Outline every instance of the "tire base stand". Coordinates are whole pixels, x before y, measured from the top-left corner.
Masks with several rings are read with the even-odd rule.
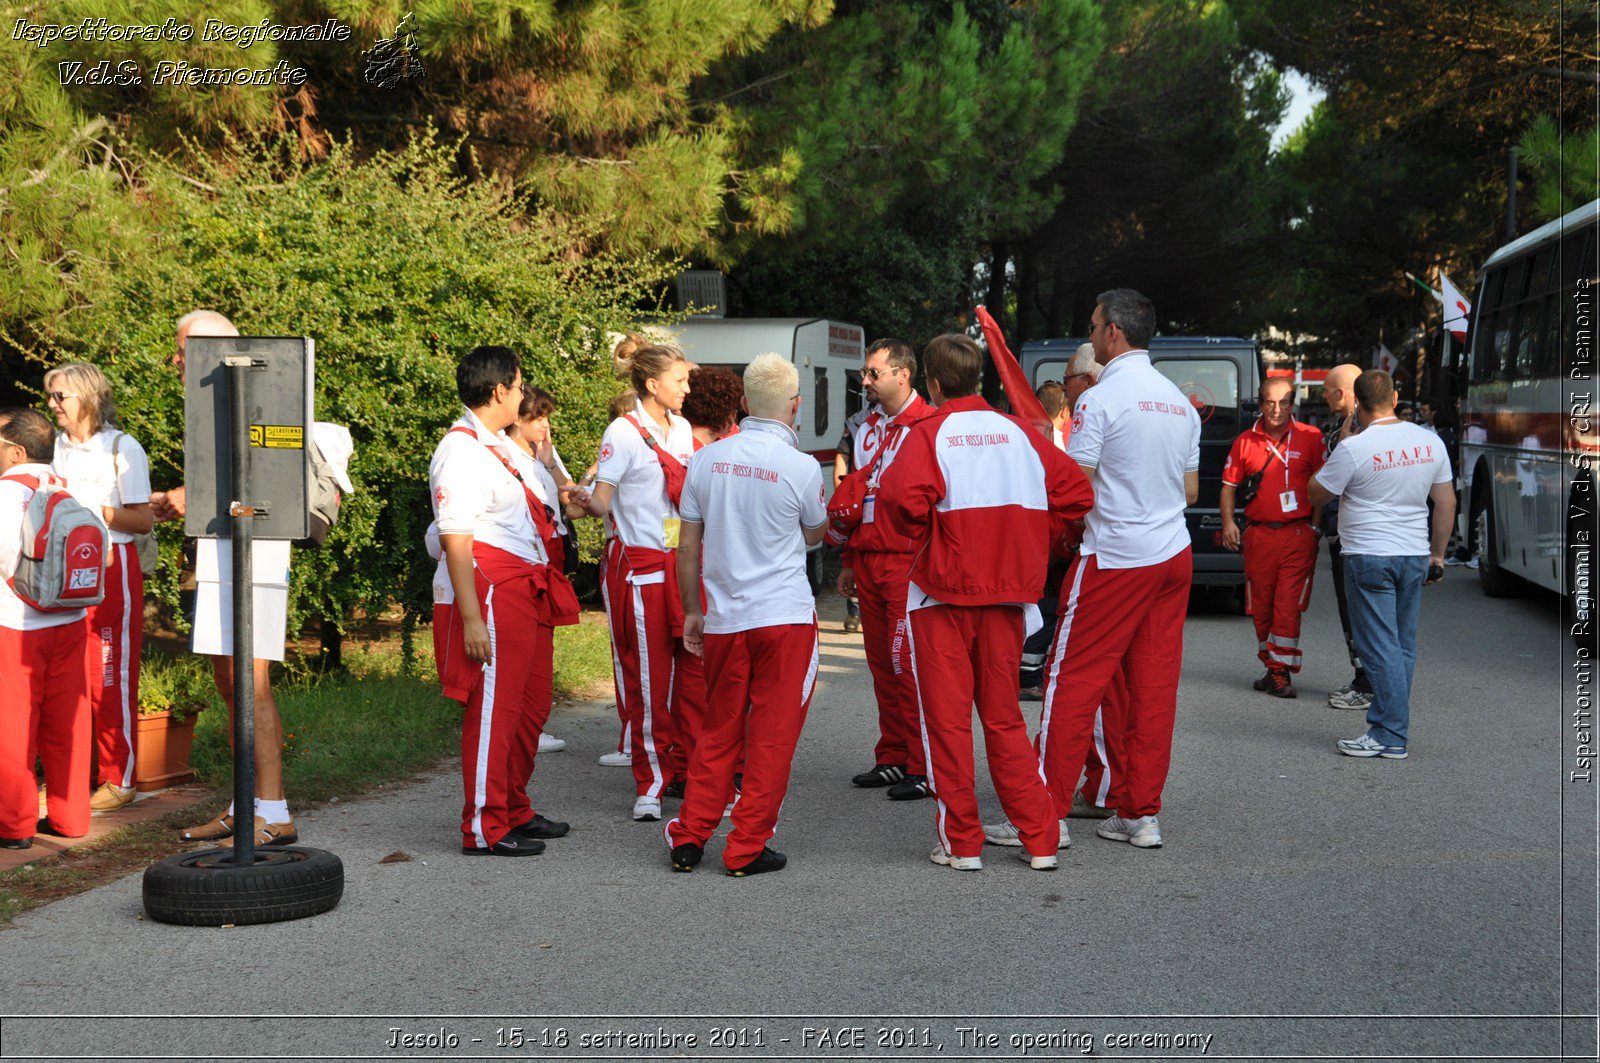
[[[335,907],[343,895],[343,863],[332,853],[296,846],[256,848],[253,814],[235,817],[233,847],[202,849],[165,859],[147,869],[142,882],[145,913],[157,921],[192,926],[246,925],[290,920],[319,914]],[[248,373],[259,364],[246,354],[225,357],[230,392],[233,501],[230,506],[232,548],[234,663],[234,809],[254,808],[254,666],[252,544],[256,510],[251,500]]]

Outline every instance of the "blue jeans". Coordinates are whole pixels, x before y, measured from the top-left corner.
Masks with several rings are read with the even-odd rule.
[[[1407,743],[1410,693],[1416,658],[1416,638],[1422,593],[1429,560],[1425,557],[1346,554],[1342,558],[1354,645],[1370,678],[1375,696],[1368,712],[1369,735],[1379,743],[1404,747]]]

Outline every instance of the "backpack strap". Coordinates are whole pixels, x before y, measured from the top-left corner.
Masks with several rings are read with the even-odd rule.
[[[623,415],[639,432],[646,445],[655,453],[665,478],[668,497],[674,508],[678,508],[681,504],[682,493],[687,473],[685,465],[659,445],[653,436],[632,414],[628,413]],[[698,451],[702,445],[696,440],[693,450]]]

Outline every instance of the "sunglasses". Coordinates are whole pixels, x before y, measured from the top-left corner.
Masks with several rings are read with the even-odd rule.
[[[881,378],[887,374],[891,374],[900,370],[894,367],[884,369],[864,369],[862,372],[863,379],[869,381],[875,381]]]
[[[70,398],[76,398],[81,397],[76,393],[71,393],[59,391],[50,391],[46,393],[48,398],[59,404]]]

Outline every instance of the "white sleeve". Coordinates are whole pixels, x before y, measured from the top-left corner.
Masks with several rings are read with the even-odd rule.
[[[626,419],[619,418],[611,423],[604,434],[597,461],[596,481],[618,486],[625,475],[630,469],[637,451],[644,446],[638,432]]]
[[[706,462],[690,462],[680,500],[679,513],[680,519],[696,523],[704,523],[704,515],[705,509],[701,495],[705,478]]]
[[[1189,447],[1189,453],[1185,467],[1187,471],[1197,471],[1200,463],[1200,452],[1201,422],[1197,413],[1191,417],[1191,435]]]
[[[1454,478],[1453,468],[1448,453],[1446,453],[1435,474],[1432,482],[1436,484],[1441,483],[1452,483]]]
[[[126,433],[122,433],[117,440],[115,458],[117,473],[117,485],[121,506],[150,502],[151,490],[148,458],[143,446]]]
[[[1082,467],[1099,467],[1106,423],[1106,415],[1100,404],[1092,400],[1092,392],[1087,392],[1080,399],[1073,416],[1072,427],[1067,453]]]
[[[824,524],[827,519],[825,503],[825,490],[819,465],[813,463],[810,473],[800,490],[800,500],[801,504],[800,517],[802,526],[807,529],[814,529]]]
[[[8,579],[14,575],[20,559],[22,544],[22,526],[27,506],[28,491],[19,484],[11,483],[0,483],[0,579]]]
[[[475,534],[478,519],[488,510],[489,499],[482,477],[469,461],[466,445],[445,446],[436,464],[436,469],[430,476],[430,489],[436,523],[441,534]],[[482,446],[473,440],[471,446]]]
[[[1347,487],[1354,473],[1354,459],[1352,455],[1353,448],[1347,445],[1336,447],[1332,454],[1316,475],[1317,481],[1333,495],[1342,495]]]

